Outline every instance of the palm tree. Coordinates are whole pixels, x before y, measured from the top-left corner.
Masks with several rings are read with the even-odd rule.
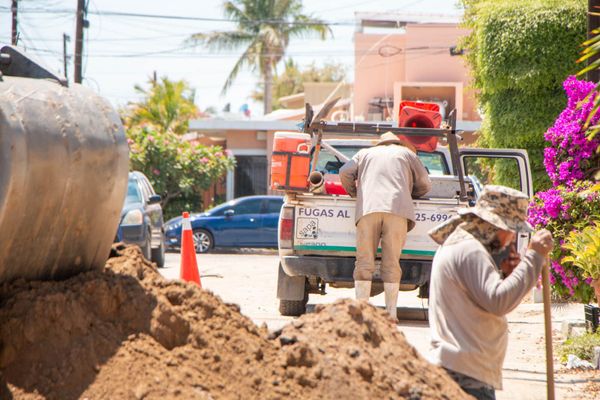
[[[172,81],[163,76],[158,82],[152,78],[149,80],[150,88],[146,90],[137,84],[134,89],[145,97],[141,102],[130,104],[130,109],[126,112],[125,123],[127,127],[143,124],[148,124],[153,126],[161,132],[165,132],[169,131],[178,134],[183,134],[187,133],[189,120],[195,117],[198,113],[198,109],[194,103],[195,91],[189,87],[188,83],[184,81]]]
[[[301,0],[230,0],[224,2],[224,12],[226,17],[236,24],[236,29],[231,31],[215,31],[208,33],[198,33],[191,36],[189,40],[193,43],[202,44],[211,49],[218,50],[232,50],[244,47],[244,51],[232,69],[223,87],[222,94],[226,93],[242,68],[247,67],[254,71],[258,69],[260,75],[264,82],[264,114],[272,112],[272,83],[275,68],[284,55],[291,38],[304,37],[315,34],[324,40],[331,32],[328,26],[320,20],[302,13],[302,5]]]

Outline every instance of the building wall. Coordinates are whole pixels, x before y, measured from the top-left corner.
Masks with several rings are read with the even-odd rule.
[[[386,51],[391,52],[395,49],[404,49],[406,45],[406,36],[397,34],[389,36],[360,33],[356,33],[354,37],[355,47],[355,68],[353,104],[354,118],[359,117],[366,119],[369,107],[368,102],[375,97],[393,97],[393,82],[405,80],[405,60],[402,55],[398,56],[383,57],[378,53]]]
[[[368,102],[374,97],[393,97],[395,88],[399,83],[409,86],[413,83],[420,83],[431,88],[437,82],[444,82],[446,88],[450,86],[460,87],[461,97],[456,103],[462,103],[462,111],[457,116],[459,120],[480,120],[472,90],[469,89],[470,81],[469,71],[462,57],[451,56],[449,48],[456,45],[468,31],[453,24],[408,24],[404,32],[398,31],[387,35],[362,33],[355,33],[355,73],[353,109],[355,117],[368,119]],[[395,111],[392,116],[397,120],[397,109],[400,98],[394,98]],[[396,88],[396,94],[401,93]]]

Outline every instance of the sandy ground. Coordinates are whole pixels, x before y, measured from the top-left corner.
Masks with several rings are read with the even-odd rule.
[[[203,286],[221,297],[224,301],[240,304],[241,312],[258,324],[266,324],[270,330],[278,329],[295,318],[279,316],[276,289],[278,258],[275,252],[265,251],[258,252],[244,251],[238,253],[216,253],[197,256]],[[497,399],[515,399],[530,400],[546,398],[546,378],[543,305],[525,302],[508,316],[510,333],[509,345],[504,367],[504,390],[497,392]],[[566,370],[555,358],[556,399],[591,399],[600,398],[600,372],[575,372]],[[398,327],[422,355],[429,351],[429,330],[427,322],[417,321],[401,321]],[[563,320],[583,320],[583,305],[577,304],[556,306],[552,308],[553,338],[555,345],[563,340],[560,331]],[[328,289],[326,295],[310,295],[308,308],[309,312],[318,304],[330,303],[338,299],[353,296],[353,289]],[[161,272],[166,278],[177,279],[179,274],[180,255],[168,252],[166,266]],[[427,302],[417,298],[416,292],[400,293],[398,307],[427,308]],[[371,299],[373,305],[384,306],[384,299],[382,294]]]

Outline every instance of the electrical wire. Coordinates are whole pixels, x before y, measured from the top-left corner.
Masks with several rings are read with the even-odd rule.
[[[185,21],[223,22],[236,22],[229,19],[223,18],[217,18],[190,16],[155,14],[135,13],[112,11],[88,11],[88,14],[95,15],[99,15],[119,17],[158,19]],[[308,26],[318,25],[337,26],[355,26],[355,21],[330,21],[314,22],[294,21],[271,19],[252,19],[244,22],[251,24],[291,25]],[[19,12],[24,13],[63,14],[74,13],[76,10],[64,9],[50,9],[30,8],[28,9],[20,9]],[[10,7],[0,6],[0,11],[10,11]]]

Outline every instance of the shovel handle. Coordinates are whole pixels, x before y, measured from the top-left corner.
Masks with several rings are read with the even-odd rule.
[[[544,313],[545,339],[546,349],[546,364],[547,386],[547,400],[555,400],[554,379],[553,350],[552,343],[551,307],[549,275],[550,262],[550,258],[548,257],[545,264],[542,268],[542,278]]]

